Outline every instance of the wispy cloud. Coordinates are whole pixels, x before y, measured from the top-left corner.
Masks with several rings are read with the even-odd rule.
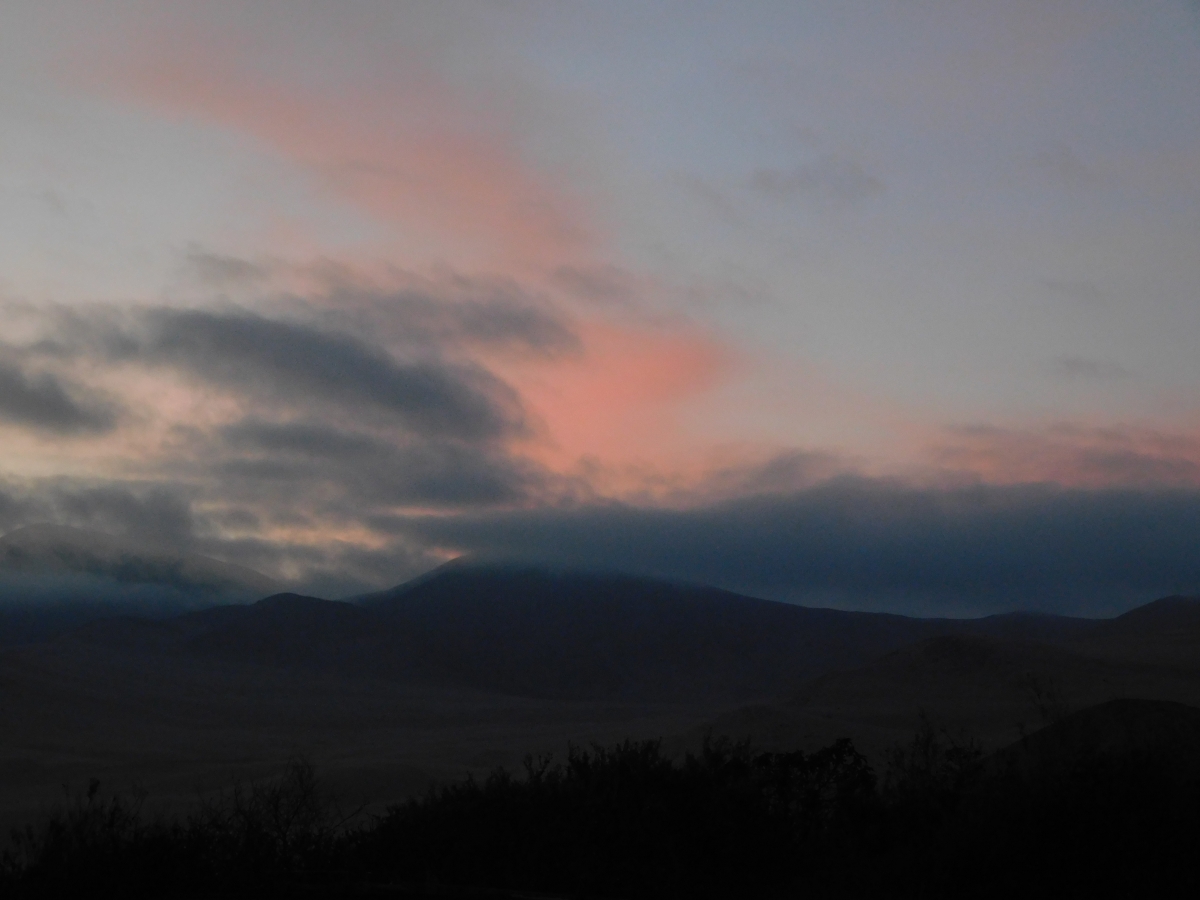
[[[230,255],[208,252],[193,248],[186,255],[187,266],[198,280],[205,286],[220,288],[236,285],[259,283],[268,277],[268,273],[263,266],[242,258]]]
[[[1019,429],[985,425],[952,428],[942,432],[931,451],[932,458],[944,469],[955,470],[992,483],[1038,482],[1101,489],[1116,486],[1145,489],[1200,488],[1200,438],[1187,432],[1165,432],[1143,427],[1116,426],[1096,427],[1061,424],[1044,428]]]
[[[409,57],[394,60],[385,84],[362,82],[352,89],[330,92],[271,75],[235,41],[221,42],[206,34],[202,52],[186,29],[159,34],[153,48],[145,45],[118,65],[107,63],[90,74],[92,87],[176,116],[186,116],[256,138],[266,148],[310,173],[317,184],[385,223],[401,226],[415,233],[434,231],[498,265],[548,265],[584,252],[595,239],[595,229],[582,202],[560,179],[528,162],[516,131],[496,116],[484,117],[478,104],[467,103],[447,81]]]
[[[1061,378],[1086,381],[1108,381],[1132,378],[1132,372],[1115,361],[1085,357],[1067,356],[1053,360],[1052,370],[1055,375]]]
[[[883,181],[870,173],[856,160],[836,154],[826,154],[810,162],[803,163],[787,170],[771,168],[758,169],[747,180],[747,187],[756,194],[770,199],[782,201],[797,199],[844,203],[856,203],[883,194],[888,188]]]

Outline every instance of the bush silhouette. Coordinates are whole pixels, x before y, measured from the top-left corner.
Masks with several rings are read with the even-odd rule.
[[[611,748],[572,749],[563,765],[527,759],[524,780],[499,770],[482,783],[472,780],[436,789],[425,797],[394,808],[373,830],[360,836],[358,847],[366,868],[380,876],[395,872],[408,882],[435,881],[530,889],[586,891],[602,895],[640,894],[697,896],[760,889],[791,881],[798,855],[854,844],[874,801],[874,777],[864,758],[845,740],[814,754],[754,754],[748,745],[712,740],[677,764],[663,755],[659,742],[627,742]]]
[[[32,894],[54,894],[66,890],[95,891],[106,887],[126,895],[166,896],[196,890],[296,879],[331,867],[340,841],[345,841],[344,817],[321,789],[310,762],[293,758],[275,780],[239,784],[209,799],[183,820],[144,817],[140,795],[103,797],[98,780],[92,780],[86,793],[72,799],[39,827],[30,826],[14,832],[3,858],[4,879],[10,889]]]
[[[764,753],[728,740],[708,740],[698,752],[672,760],[657,741],[629,741],[610,747],[572,748],[564,760],[529,756],[520,775],[498,768],[490,776],[441,785],[368,821],[351,822],[323,790],[310,764],[294,759],[276,779],[228,788],[182,819],[147,818],[137,797],[103,797],[96,782],[40,825],[17,831],[3,857],[2,892],[15,897],[115,892],[123,896],[345,896],[352,890],[405,891],[405,896],[469,897],[475,889],[526,891],[573,897],[919,897],[1177,893],[1177,885],[1200,890],[1192,857],[1200,828],[1200,784],[1193,772],[1150,752],[1086,753],[1016,765],[985,759],[969,740],[956,740],[926,721],[910,742],[894,749],[880,779],[847,739],[812,753]]]

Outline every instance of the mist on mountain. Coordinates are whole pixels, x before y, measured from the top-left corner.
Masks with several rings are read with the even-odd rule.
[[[120,615],[131,615],[162,619],[215,605],[251,602],[280,589],[276,581],[251,569],[199,555],[88,530],[56,525],[29,525],[0,536],[0,645],[18,644],[40,639],[93,620]]]

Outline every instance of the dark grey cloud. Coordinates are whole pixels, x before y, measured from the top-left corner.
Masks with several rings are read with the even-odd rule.
[[[23,526],[64,525],[127,542],[150,553],[197,553],[264,572],[303,572],[306,565],[321,573],[341,572],[344,582],[355,588],[380,584],[366,581],[338,562],[348,551],[335,540],[318,550],[288,541],[226,537],[223,533],[224,526],[245,527],[262,524],[255,516],[236,506],[238,485],[232,485],[227,493],[221,485],[187,486],[167,480],[140,482],[86,482],[65,478],[12,481],[0,486],[0,532],[8,533]],[[123,589],[117,584],[46,584],[26,598],[59,596],[104,598]],[[63,593],[87,587],[96,593]],[[0,602],[7,595],[0,589]],[[299,586],[307,586],[301,575]]]
[[[118,483],[87,485],[68,482],[51,482],[40,485],[33,495],[48,518],[61,523],[101,531],[159,545],[189,548],[193,543],[197,526],[190,499],[178,486],[158,484],[127,485]]]
[[[395,416],[415,432],[473,440],[484,440],[522,433],[527,429],[519,399],[511,388],[479,366],[437,360],[397,361],[382,348],[356,337],[241,312],[224,313],[159,308],[141,313],[142,334],[114,334],[107,345],[114,356],[174,367],[235,390],[305,403],[322,401]]]
[[[446,561],[446,557],[427,552],[421,548],[401,540],[379,547],[364,547],[351,545],[323,548],[309,554],[305,560],[306,568],[304,590],[312,595],[335,599],[349,597],[402,583],[425,573]]]
[[[0,420],[61,435],[73,435],[108,432],[116,426],[118,416],[112,405],[94,398],[88,398],[86,390],[77,386],[68,386],[62,378],[47,372],[30,375],[11,363],[0,362]]]
[[[24,523],[33,519],[37,513],[37,507],[31,503],[25,492],[15,485],[0,483],[0,532],[5,532]]]
[[[213,556],[288,578],[303,588],[341,586],[348,592],[374,588],[437,563],[427,548],[383,535],[363,539],[364,519],[410,508],[457,510],[541,502],[558,482],[542,467],[514,453],[508,439],[529,434],[519,397],[507,384],[469,361],[471,343],[516,343],[540,353],[569,351],[575,336],[518,299],[495,292],[460,300],[447,313],[424,295],[393,296],[395,317],[355,318],[354,302],[347,302],[344,317],[292,305],[272,319],[240,310],[61,308],[45,311],[41,338],[4,351],[24,364],[54,367],[113,367],[129,375],[170,370],[230,393],[247,418],[224,426],[171,422],[165,440],[137,464],[145,481],[44,479],[11,485],[0,496],[0,523],[6,528],[38,523],[71,525]],[[382,306],[374,295],[362,303]],[[467,347],[456,359],[445,355]]]
[[[793,450],[778,453],[759,464],[742,464],[715,469],[706,478],[705,489],[712,497],[753,496],[769,493],[785,493],[825,482],[852,469],[848,458],[824,452]]]
[[[766,168],[755,171],[747,181],[747,187],[756,193],[775,200],[806,199],[852,203],[878,196],[886,191],[886,183],[866,171],[862,165],[853,159],[833,154],[826,154],[810,162],[799,165],[789,170]]]
[[[375,525],[426,543],[481,555],[610,568],[711,583],[764,596],[809,603],[921,613],[972,614],[1027,608],[1102,616],[1174,591],[1200,592],[1200,491],[1063,490],[1046,487],[985,487],[922,489],[857,478],[841,478],[790,495],[744,498],[693,510],[649,509],[620,505],[528,510],[452,517],[382,518]]]
[[[529,434],[530,428],[518,394],[509,385],[475,362],[445,358],[437,342],[396,355],[379,341],[334,328],[286,318],[270,318],[234,308],[221,311],[159,307],[124,312],[98,306],[85,311],[58,309],[44,338],[24,348],[22,352],[63,361],[81,357],[108,364],[171,368],[254,401],[302,411],[323,407],[344,416],[381,419],[401,424],[415,434],[482,442]]]
[[[219,436],[225,445],[215,472],[220,478],[258,482],[246,488],[258,492],[285,492],[293,498],[305,499],[316,491],[351,516],[391,505],[485,506],[528,499],[544,489],[547,476],[540,468],[510,455],[453,440],[396,441],[370,434],[309,422],[280,423],[251,419],[226,427]],[[276,505],[286,505],[286,499],[280,496]]]

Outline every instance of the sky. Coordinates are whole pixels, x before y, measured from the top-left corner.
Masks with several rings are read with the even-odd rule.
[[[1200,592],[1200,134],[1200,4],[1178,0],[779,2],[381,2],[3,2],[0,12],[0,531],[42,521],[88,527],[236,561],[325,597],[392,585],[462,554],[615,569],[707,583],[792,602],[923,614],[974,615],[1020,608],[1105,616],[1169,592]]]

